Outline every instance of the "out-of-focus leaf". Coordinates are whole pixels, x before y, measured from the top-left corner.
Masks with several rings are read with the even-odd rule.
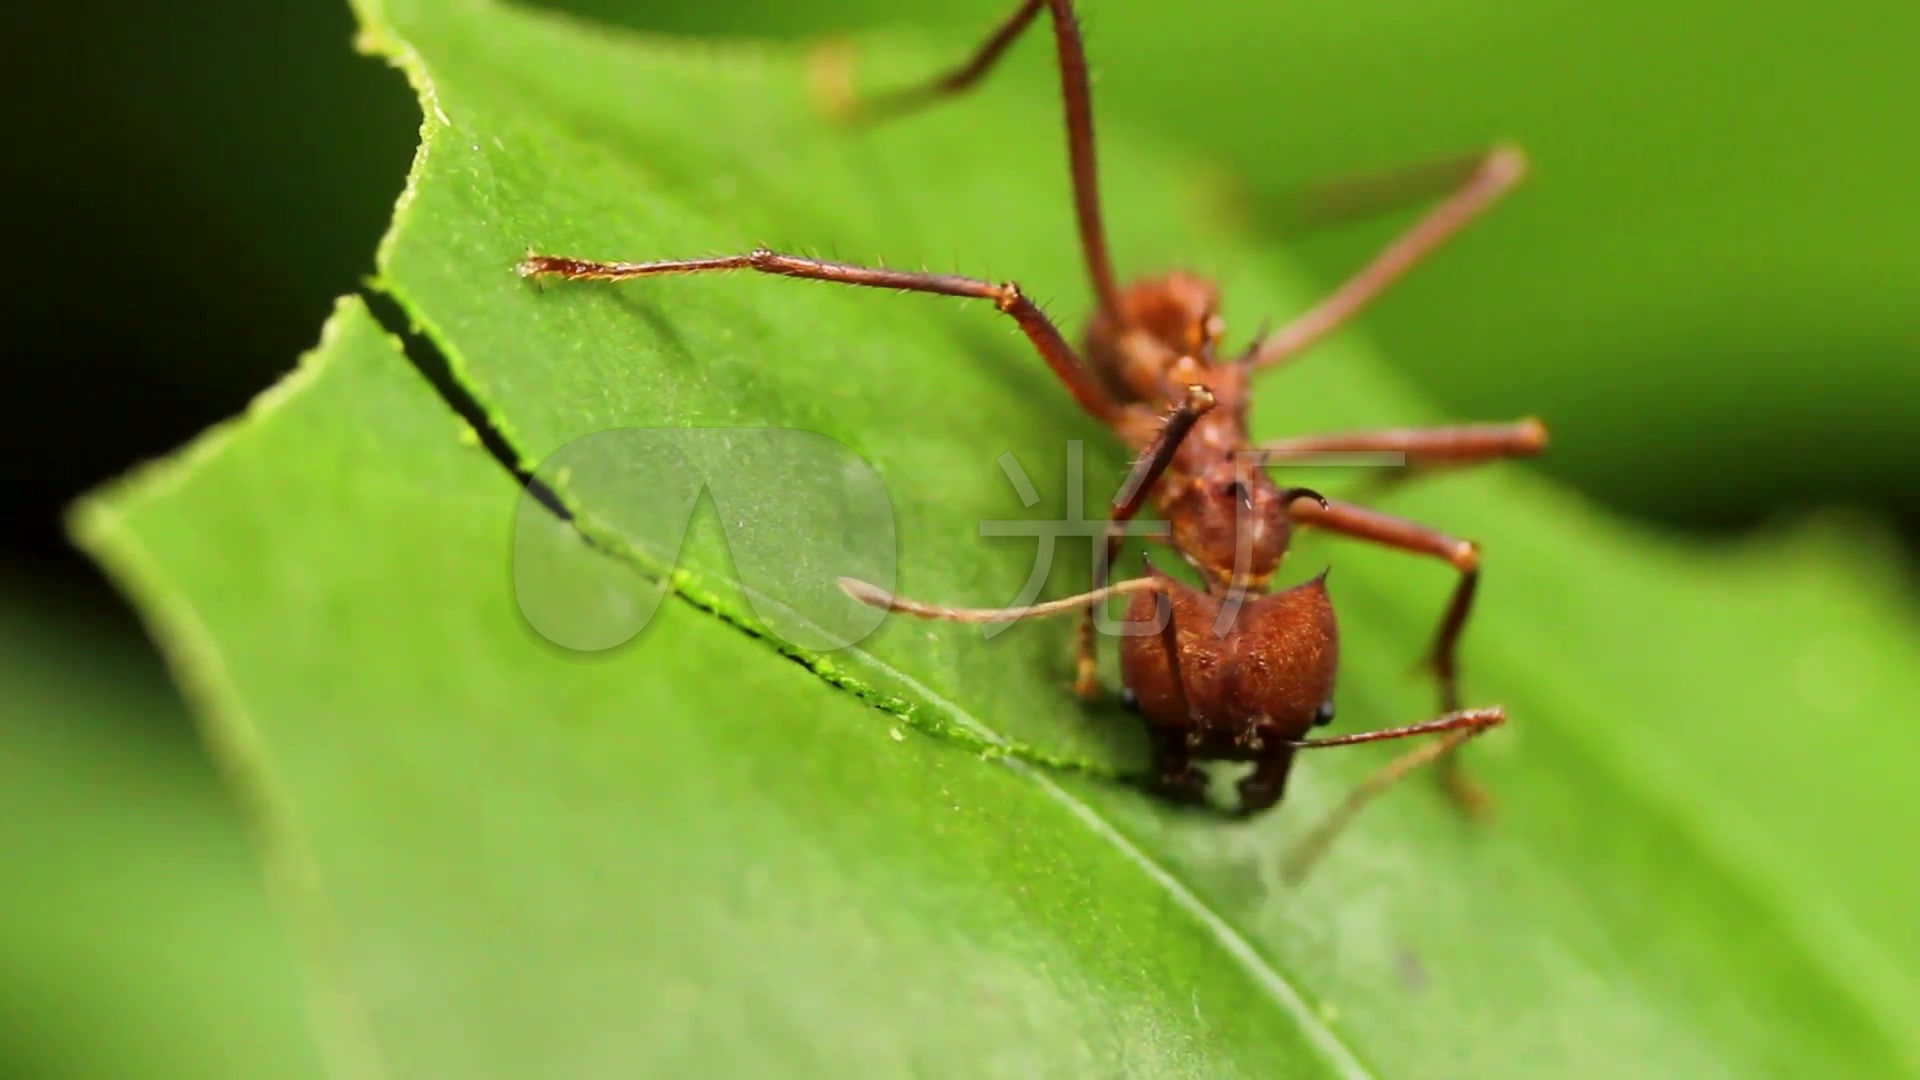
[[[37,1077],[299,1077],[319,1074],[319,1062],[305,1024],[301,984],[284,930],[270,909],[264,880],[238,814],[206,763],[145,719],[179,713],[178,699],[151,658],[132,654],[18,581],[4,581],[5,605],[0,607],[0,682],[6,697],[0,728],[0,881],[0,1074]]]

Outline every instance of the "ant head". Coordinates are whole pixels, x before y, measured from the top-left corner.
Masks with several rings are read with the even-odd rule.
[[[1278,488],[1263,470],[1246,468],[1223,460],[1192,478],[1165,509],[1173,531],[1172,542],[1205,577],[1209,586],[1218,589],[1234,583],[1253,588],[1262,588],[1277,568],[1291,541],[1291,522],[1287,508],[1298,491]]]
[[[1178,355],[1210,358],[1224,331],[1224,325],[1218,314],[1219,298],[1218,289],[1211,281],[1192,274],[1177,271],[1166,275],[1137,282],[1126,290],[1121,301],[1128,323],[1144,331]]]

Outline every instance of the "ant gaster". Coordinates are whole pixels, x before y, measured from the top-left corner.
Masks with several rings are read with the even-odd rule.
[[[1407,520],[1275,483],[1261,467],[1342,451],[1399,453],[1410,467],[1477,463],[1540,452],[1547,436],[1539,421],[1427,429],[1395,429],[1253,442],[1245,429],[1252,375],[1296,356],[1344,323],[1513,186],[1526,171],[1519,151],[1499,146],[1446,176],[1429,167],[1374,180],[1370,186],[1397,200],[1424,193],[1438,177],[1451,185],[1441,202],[1320,303],[1235,356],[1225,355],[1217,289],[1209,280],[1180,271],[1118,286],[1100,214],[1091,101],[1083,47],[1070,0],[1025,0],[964,65],[933,82],[851,106],[864,119],[903,112],[964,91],[980,80],[1044,9],[1055,31],[1079,234],[1098,306],[1078,353],[1016,284],[835,263],[767,251],[705,259],[616,263],[532,254],[518,267],[523,276],[615,281],[641,277],[739,269],[858,286],[988,300],[1016,323],[1079,406],[1140,454],[1112,507],[1104,551],[1088,594],[1017,609],[961,609],[922,604],[849,579],[841,583],[860,601],[922,617],[977,623],[1079,612],[1077,692],[1097,696],[1095,604],[1131,593],[1121,651],[1125,698],[1149,726],[1158,788],[1176,800],[1202,800],[1206,782],[1195,761],[1229,760],[1255,763],[1239,786],[1242,814],[1279,803],[1297,750],[1444,732],[1448,734],[1398,758],[1365,781],[1296,848],[1289,871],[1297,876],[1359,807],[1418,765],[1438,759],[1446,787],[1469,810],[1485,799],[1458,769],[1457,747],[1506,718],[1502,708],[1460,709],[1456,654],[1480,576],[1478,546]],[[1443,560],[1460,575],[1430,654],[1444,715],[1426,723],[1332,738],[1304,737],[1331,720],[1339,637],[1324,575],[1275,593],[1267,590],[1299,524]],[[1107,577],[1129,521],[1151,502],[1170,525],[1169,543],[1197,572],[1205,586],[1197,590],[1149,566],[1146,576],[1109,586]]]

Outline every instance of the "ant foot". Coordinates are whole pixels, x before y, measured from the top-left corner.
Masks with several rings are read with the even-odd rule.
[[[1240,803],[1233,815],[1242,819],[1252,818],[1271,808],[1280,801],[1281,789],[1273,783],[1250,776],[1239,782],[1237,786],[1240,797]]]
[[[847,122],[857,119],[861,111],[861,101],[854,88],[854,61],[856,50],[851,41],[841,37],[832,37],[821,41],[809,50],[806,61],[809,95],[816,107],[829,119],[839,122]]]
[[[1457,768],[1447,768],[1441,774],[1442,785],[1449,797],[1469,819],[1482,821],[1489,820],[1494,814],[1495,802],[1485,788]]]
[[[1083,660],[1079,662],[1074,687],[1075,692],[1082,702],[1093,703],[1102,698],[1102,688],[1099,681],[1097,663],[1090,660]]]
[[[1168,800],[1182,805],[1203,805],[1206,801],[1207,775],[1197,769],[1190,767],[1181,772],[1161,774],[1157,782],[1158,791]]]

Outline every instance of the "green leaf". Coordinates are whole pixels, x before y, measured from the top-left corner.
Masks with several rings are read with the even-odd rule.
[[[1267,1075],[1263,1062],[1329,1057],[1355,1072],[1347,1050],[1295,1001],[1271,993],[1272,971],[1221,961],[1246,944],[1044,779],[896,729],[870,709],[686,603],[664,606],[643,645],[610,664],[563,657],[521,622],[500,579],[503,527],[519,493],[356,302],[346,303],[300,372],[237,426],[83,516],[82,534],[143,600],[226,752],[257,789],[288,887],[298,892],[340,1062],[390,1076],[821,1072],[890,1075],[944,1068],[998,1075],[1160,1073]],[[592,587],[604,619],[653,586],[552,518],[528,541],[547,546],[541,566]]]
[[[1126,787],[985,759],[977,749],[1001,735],[1119,768],[1138,750],[1118,710],[1082,711],[1065,688],[1070,627],[1034,624],[999,636],[897,620],[855,648],[821,655],[782,646],[733,580],[726,536],[703,514],[682,547],[658,466],[591,434],[649,428],[798,427],[840,441],[870,463],[892,493],[903,591],[971,605],[1008,602],[1033,565],[1032,542],[979,539],[981,521],[1058,517],[1066,439],[1087,441],[1089,513],[1125,466],[990,307],[745,276],[538,289],[511,273],[526,249],[639,260],[779,247],[1018,279],[1064,317],[1086,309],[1054,126],[1002,91],[861,136],[819,118],[796,53],[689,50],[482,3],[366,2],[365,42],[403,66],[423,96],[425,144],[380,260],[381,284],[418,323],[529,470],[567,447],[569,469],[546,473],[576,528],[520,511],[518,494],[355,306],[338,315],[324,348],[245,422],[86,512],[83,534],[138,596],[265,806],[328,994],[335,1054],[397,1075],[723,1072],[1480,1076],[1920,1072],[1913,868],[1831,842],[1871,824],[1888,852],[1920,841],[1901,786],[1920,734],[1890,721],[1920,689],[1920,652],[1870,549],[1823,534],[1705,552],[1628,529],[1518,471],[1448,479],[1393,495],[1392,507],[1486,542],[1489,574],[1467,650],[1472,697],[1509,704],[1516,719],[1472,755],[1505,809],[1497,824],[1468,827],[1429,792],[1409,787],[1370,812],[1302,890],[1279,884],[1277,861],[1306,822],[1384,757],[1362,750],[1313,758],[1281,812],[1242,826],[1173,814]],[[1192,265],[1220,278],[1242,331],[1306,300],[1283,266],[1227,236],[1168,154],[1111,126],[1102,142],[1117,249],[1129,269]],[[1316,543],[1295,556],[1295,576],[1332,562],[1343,622],[1342,724],[1354,729],[1422,719],[1430,692],[1408,674],[1450,585],[1444,567]],[[1256,433],[1434,419],[1350,339],[1263,386]],[[508,566],[577,601],[581,627],[616,631],[671,566],[675,591],[637,643],[591,659],[553,649],[516,610]],[[786,545],[800,576],[825,577],[848,553],[801,529]],[[929,54],[868,42],[861,63],[883,79],[928,70]],[[841,512],[830,484],[795,488],[800,525]],[[1026,508],[996,461],[1010,452],[1043,489]],[[1062,550],[1052,588],[1084,578],[1086,553]]]

